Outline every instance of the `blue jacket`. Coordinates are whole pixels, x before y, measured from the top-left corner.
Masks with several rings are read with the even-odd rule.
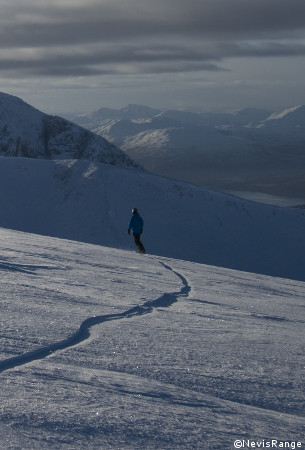
[[[133,214],[131,218],[129,223],[128,230],[130,230],[135,234],[142,234],[144,222],[141,216],[137,213],[138,214]]]

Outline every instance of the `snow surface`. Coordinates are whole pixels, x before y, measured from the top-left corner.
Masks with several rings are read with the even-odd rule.
[[[258,275],[153,255],[139,255],[135,252],[0,229],[1,308],[0,373],[2,385],[0,425],[1,449],[231,449],[237,439],[264,444],[273,440],[292,443],[301,442],[304,449],[304,361],[305,286],[304,282]]]

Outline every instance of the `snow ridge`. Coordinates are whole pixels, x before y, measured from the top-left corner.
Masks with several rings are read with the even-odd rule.
[[[187,297],[191,289],[187,281],[180,273],[175,271],[169,266],[159,261],[160,264],[166,269],[171,271],[181,279],[183,286],[179,292],[166,293],[154,300],[147,301],[142,305],[138,305],[127,310],[127,311],[120,313],[89,317],[82,322],[79,328],[73,335],[68,338],[33,351],[14,357],[6,359],[0,362],[0,373],[32,362],[38,360],[44,359],[57,351],[66,349],[77,345],[87,340],[90,336],[90,330],[93,326],[101,324],[105,322],[129,318],[136,316],[140,316],[151,313],[156,308],[169,308],[173,303],[177,302],[179,297]]]

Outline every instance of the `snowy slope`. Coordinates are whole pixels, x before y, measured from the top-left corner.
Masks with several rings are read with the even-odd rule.
[[[104,138],[93,133],[62,118],[45,114],[27,104],[17,97],[2,93],[0,93],[0,155],[5,156],[20,156],[32,158],[58,159],[71,158],[96,160],[112,164],[128,167],[137,165],[114,145],[107,142]]]
[[[276,128],[278,132],[284,133],[288,128],[301,129],[304,131],[305,125],[305,105],[300,105],[295,107],[286,109],[280,112],[271,114],[267,119],[261,122],[261,124],[267,127],[268,126]]]
[[[272,443],[279,448],[304,448],[304,440],[304,306],[305,284],[301,282],[244,273],[164,257],[140,256],[131,252],[0,229],[1,258],[1,302],[0,371],[1,383],[0,422],[1,450],[18,449],[27,450],[56,449],[69,450],[92,449],[152,450],[195,449],[224,450],[238,448],[267,448]]]
[[[86,160],[68,160],[52,161],[23,158],[0,158],[0,226],[29,232],[93,243],[124,249],[135,249],[132,240],[126,233],[132,207],[137,207],[145,220],[143,240],[148,253],[248,271],[304,280],[305,240],[304,236],[305,220],[305,210],[272,207],[246,201],[173,180],[152,175],[134,168],[123,168]]]

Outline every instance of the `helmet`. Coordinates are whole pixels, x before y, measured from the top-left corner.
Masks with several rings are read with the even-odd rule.
[[[137,208],[133,208],[132,210],[132,214],[137,214],[138,213],[138,209]]]

